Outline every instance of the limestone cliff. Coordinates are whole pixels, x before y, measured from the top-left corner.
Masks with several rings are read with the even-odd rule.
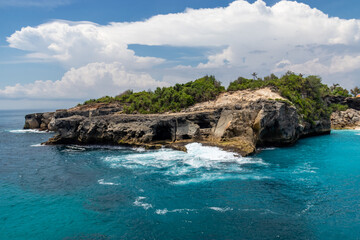
[[[340,111],[334,112],[331,116],[332,129],[360,129],[360,112],[359,110],[351,109],[351,108],[344,111]]]
[[[330,119],[324,119],[314,124],[310,124],[303,121],[292,104],[268,87],[254,91],[248,90],[222,93],[216,100],[197,104],[178,113],[150,114],[123,114],[121,106],[105,104],[101,104],[88,107],[79,107],[66,110],[58,110],[52,116],[47,128],[55,131],[56,135],[47,142],[47,144],[67,144],[71,143],[84,144],[114,144],[144,146],[150,148],[165,146],[182,149],[184,144],[190,142],[201,142],[205,144],[212,145],[238,152],[244,156],[255,152],[257,147],[270,146],[281,146],[295,143],[300,137],[330,133]],[[30,121],[27,117],[25,126],[30,125]]]
[[[329,104],[338,104],[345,105],[349,108],[345,111],[337,111],[332,113],[331,117],[331,121],[332,129],[360,129],[360,98],[358,97],[349,97],[335,96],[331,96],[333,97],[328,97],[324,100]]]

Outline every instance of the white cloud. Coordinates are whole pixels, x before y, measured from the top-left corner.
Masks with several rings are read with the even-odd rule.
[[[8,38],[11,47],[33,52],[27,57],[51,59],[77,66],[94,61],[118,61],[125,62],[130,61],[129,65],[136,65],[140,63],[160,63],[162,59],[146,58],[140,58],[127,48],[128,44],[186,46],[193,47],[210,46],[217,47],[226,46],[228,56],[232,56],[229,62],[234,65],[244,65],[244,58],[248,59],[246,65],[259,63],[259,56],[266,62],[275,63],[288,54],[292,54],[296,57],[304,58],[296,48],[302,45],[306,50],[315,46],[340,44],[347,45],[359,44],[360,36],[360,21],[331,18],[317,9],[313,9],[304,4],[290,1],[282,1],[270,7],[260,0],[252,4],[242,0],[232,2],[227,8],[201,9],[197,10],[189,9],[182,13],[155,16],[145,21],[113,23],[103,26],[88,22],[75,22],[55,21],[35,27],[26,27],[15,33]],[[223,57],[218,55],[209,56],[209,64],[215,66],[222,66],[223,60],[214,60]],[[250,52],[260,52],[256,56]]]
[[[26,84],[18,84],[0,89],[0,97],[5,98],[17,98],[50,99],[54,98],[77,99],[95,98],[107,95],[115,95],[120,93],[127,89],[139,90],[153,88],[159,86],[166,86],[166,83],[154,80],[149,74],[136,72],[127,71],[125,67],[119,63],[92,63],[76,69],[74,67],[64,74],[61,80],[53,81],[35,81],[34,83]]]
[[[221,53],[213,55],[210,55],[208,58],[208,62],[204,64],[205,63],[201,63],[196,67],[199,68],[213,68],[224,67],[234,59],[233,52],[230,46],[229,48],[224,49]]]
[[[89,22],[54,21],[34,27],[25,27],[11,35],[7,40],[11,47],[28,51],[27,59],[45,59],[49,61],[57,61],[69,67],[77,67],[79,72],[82,65],[86,69],[95,62],[101,62],[106,66],[110,66],[115,62],[136,75],[156,72],[157,79],[184,79],[192,75],[197,76],[203,73],[216,75],[218,79],[226,83],[240,75],[248,76],[253,72],[257,72],[260,76],[274,71],[279,72],[290,70],[312,74],[321,74],[324,78],[332,79],[332,74],[336,73],[338,78],[346,75],[345,81],[354,81],[358,69],[360,52],[360,20],[356,19],[348,20],[331,17],[316,9],[312,9],[308,5],[292,1],[281,1],[270,7],[260,0],[252,4],[242,0],[236,0],[227,7],[210,9],[188,9],[182,13],[158,15],[144,21],[112,23],[105,25],[99,25]],[[216,53],[209,53],[206,62],[199,62],[194,68],[186,64],[169,69],[160,64],[166,60],[150,56],[144,57],[137,56],[134,51],[127,48],[129,44],[181,46],[186,47],[208,47],[222,50]],[[86,80],[89,92],[96,94],[98,86],[90,84],[90,80]],[[24,88],[23,84],[0,91],[9,93]],[[102,69],[91,68],[93,76],[102,78]],[[56,81],[48,84],[60,90],[54,95],[60,95],[64,88],[58,86]],[[28,95],[52,96],[43,91],[28,93]],[[74,85],[84,80],[79,75],[76,81],[65,82]],[[70,70],[64,77],[59,86],[65,86],[64,80],[74,70]],[[142,81],[137,81],[136,84],[128,87],[141,88]],[[31,88],[38,83],[34,83],[27,86]],[[152,79],[152,84],[158,83]],[[89,77],[95,81],[95,77]],[[90,91],[91,86],[95,89]]]
[[[273,71],[276,72],[283,72],[286,70],[290,70],[296,72],[305,74],[322,75],[354,71],[359,69],[360,63],[360,56],[354,56],[346,55],[344,56],[336,56],[332,57],[330,63],[322,63],[320,59],[316,58],[308,61],[304,63],[297,64],[293,64],[288,60],[283,60],[278,63]]]
[[[127,44],[121,39],[115,40],[110,37],[113,34],[104,29],[104,27],[90,22],[82,22],[54,21],[49,23],[43,24],[36,27],[25,27],[13,34],[7,39],[10,47],[31,52],[26,57],[32,59],[43,59],[51,61],[58,61],[70,67],[78,67],[93,62],[105,62],[109,63],[115,61],[120,62],[127,67],[136,68],[147,68],[163,62],[163,59],[151,57],[140,57],[135,55],[134,51],[128,49]]]
[[[267,6],[262,0],[258,0],[253,4],[240,0],[232,2],[227,8],[204,9],[196,10],[190,9],[183,13],[163,15],[159,15],[151,18],[145,21],[130,23],[113,23],[105,28],[117,34],[113,34],[116,36],[122,36],[126,34],[126,43],[132,43],[154,45],[161,45],[166,44],[178,46],[219,46],[237,44],[235,45],[246,44],[245,46],[253,46],[258,43],[262,43],[259,47],[274,45],[282,46],[284,42],[291,45],[308,44],[345,44],[358,42],[360,35],[359,29],[360,25],[358,20],[345,20],[337,18],[330,18],[325,14],[318,10],[312,9],[307,5],[290,1],[282,1],[271,7]]]

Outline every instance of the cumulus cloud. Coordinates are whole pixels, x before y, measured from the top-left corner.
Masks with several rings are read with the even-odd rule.
[[[77,99],[94,98],[109,95],[115,95],[120,93],[127,89],[141,90],[144,89],[151,89],[158,86],[164,86],[167,84],[154,80],[148,73],[130,72],[121,64],[116,62],[111,64],[103,63],[91,63],[85,66],[78,68],[73,68],[66,72],[61,80],[53,81],[35,81],[34,83],[26,84],[18,84],[0,89],[0,97],[7,98],[33,98],[37,99],[41,98],[46,99],[56,98],[71,99]]]
[[[243,62],[242,58],[252,52],[259,52],[278,55],[283,55],[297,46],[343,44],[347,45],[358,44],[360,39],[360,21],[331,18],[317,9],[313,9],[304,4],[290,1],[282,1],[271,7],[267,6],[263,1],[259,0],[252,4],[242,0],[231,3],[227,8],[203,9],[196,10],[189,9],[182,13],[162,15],[158,15],[144,21],[126,23],[112,23],[108,25],[102,26],[89,22],[75,22],[55,21],[35,27],[29,27],[23,28],[12,35],[7,39],[11,47],[33,52],[29,57],[46,57],[73,64],[78,61],[82,62],[100,58],[111,60],[119,58],[128,59],[135,57],[133,51],[126,48],[128,44],[186,46],[194,47],[209,46],[231,46],[231,52],[236,54],[230,61],[234,63]]]
[[[293,64],[288,60],[283,60],[278,63],[273,71],[276,72],[283,72],[286,70],[290,70],[296,72],[307,74],[314,74],[323,75],[354,71],[359,69],[360,63],[360,56],[354,56],[347,55],[343,56],[336,56],[332,57],[330,61],[324,63],[318,58],[313,59],[308,61],[304,63],[297,64]]]
[[[121,39],[116,40],[111,38],[112,33],[104,30],[104,27],[90,22],[80,22],[54,21],[49,23],[43,24],[36,27],[25,27],[13,34],[7,39],[10,47],[31,52],[25,56],[31,59],[40,59],[52,61],[58,61],[70,67],[78,67],[93,62],[121,62],[128,67],[135,68],[142,68],[151,67],[164,61],[162,59],[151,57],[140,57],[135,55],[134,51],[128,49],[128,45]]]
[[[207,9],[189,9],[181,13],[158,15],[144,21],[111,23],[107,25],[99,25],[89,22],[78,22],[54,21],[34,27],[25,27],[11,35],[7,40],[10,47],[24,50],[29,52],[27,59],[41,59],[51,61],[57,61],[69,67],[92,66],[92,62],[101,62],[108,66],[116,62],[134,74],[155,72],[153,69],[156,65],[158,80],[169,78],[174,79],[183,79],[191,73],[196,76],[200,73],[216,74],[217,78],[226,83],[240,75],[248,76],[251,72],[256,72],[260,75],[268,74],[273,71],[280,72],[291,70],[302,73],[319,74],[326,78],[331,78],[331,74],[344,74],[353,80],[357,75],[348,74],[358,70],[360,50],[359,46],[360,38],[360,20],[355,19],[347,20],[329,16],[322,12],[307,5],[293,1],[281,1],[271,7],[266,5],[264,1],[259,0],[251,4],[243,0],[237,0],[226,7]],[[221,50],[215,53],[209,53],[206,62],[200,62],[194,66],[174,66],[170,69],[161,65],[167,60],[150,56],[137,56],[135,52],[128,48],[128,44],[139,44],[151,46],[208,47]],[[21,86],[7,87],[8,93],[12,87],[20,90]],[[77,81],[83,81],[78,76]],[[57,81],[52,83],[56,87]],[[94,76],[100,76],[94,72]],[[69,74],[70,70],[63,79]]]

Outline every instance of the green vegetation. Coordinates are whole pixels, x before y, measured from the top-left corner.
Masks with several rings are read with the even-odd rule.
[[[360,90],[359,87],[355,86],[357,87],[354,87],[354,88],[350,90],[352,95],[355,97],[359,94],[360,94]]]
[[[171,111],[176,112],[193,105],[196,103],[215,99],[220,93],[225,91],[225,89],[220,82],[216,80],[214,76],[205,76],[205,77],[183,84],[176,84],[175,86],[159,88],[159,87],[154,91],[143,91],[134,93],[133,91],[129,90],[115,97],[106,96],[98,99],[97,100],[93,99],[87,101],[83,104],[100,103],[105,103],[118,102],[124,104],[124,113],[140,113],[144,114],[153,113],[161,113]]]
[[[248,79],[241,77],[229,84],[228,91],[232,91],[248,89],[255,89],[265,87],[273,87],[277,89],[282,96],[290,100],[297,108],[299,113],[303,116],[304,120],[312,123],[324,117],[328,117],[335,110],[345,109],[348,107],[337,104],[333,104],[328,107],[323,98],[326,96],[343,96],[347,97],[350,96],[348,91],[337,85],[329,88],[327,85],[321,83],[321,79],[316,76],[303,77],[300,73],[299,75],[289,72],[280,78],[277,77],[273,74],[262,79],[256,77],[256,74],[253,74],[254,79]]]
[[[349,108],[348,105],[336,104],[331,104],[329,107],[331,111],[331,112],[340,111],[345,111]]]
[[[337,84],[333,84],[329,89],[331,93],[332,96],[336,96],[351,97],[351,95],[350,95],[348,90],[343,88]]]
[[[325,117],[329,117],[332,112],[338,110],[342,111],[347,109],[348,106],[337,104],[331,104],[329,107],[323,99],[327,96],[339,96],[350,97],[349,91],[335,84],[330,87],[321,83],[321,79],[317,76],[309,76],[305,77],[300,74],[296,74],[292,72],[288,72],[280,78],[272,74],[262,79],[257,77],[256,73],[252,73],[253,79],[248,79],[241,77],[230,83],[227,91],[233,91],[249,89],[256,89],[266,87],[271,87],[277,90],[281,96],[289,100],[277,99],[274,100],[296,106],[305,121],[312,123]],[[183,84],[176,84],[175,86],[158,88],[154,91],[133,92],[132,90],[128,90],[117,96],[113,97],[106,96],[98,99],[90,99],[83,104],[102,103],[109,103],[116,102],[122,104],[124,113],[139,113],[146,114],[151,113],[176,112],[193,105],[197,103],[215,99],[220,93],[225,91],[225,89],[220,82],[216,80],[214,76],[205,76],[205,77]],[[351,91],[353,95],[360,91],[358,88]]]

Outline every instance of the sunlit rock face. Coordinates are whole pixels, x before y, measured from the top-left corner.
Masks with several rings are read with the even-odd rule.
[[[331,118],[332,128],[337,129],[360,129],[360,112],[359,110],[351,109],[351,108],[344,111],[340,111],[334,112],[331,116]]]

